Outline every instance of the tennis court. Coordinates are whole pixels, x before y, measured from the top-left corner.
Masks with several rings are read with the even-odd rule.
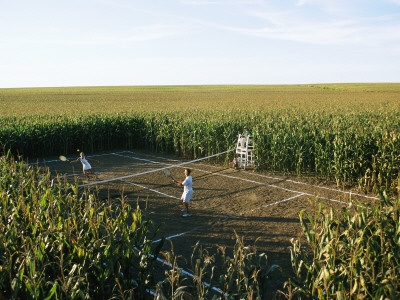
[[[315,206],[315,199],[320,200],[324,208],[332,207],[339,209],[349,203],[350,199],[366,203],[376,202],[379,198],[340,190],[333,186],[324,185],[314,178],[300,179],[262,173],[251,170],[235,170],[228,167],[214,164],[213,157],[192,161],[179,159],[173,156],[135,151],[120,151],[91,154],[86,155],[100,161],[92,164],[94,170],[98,175],[97,179],[83,179],[81,163],[71,164],[52,158],[47,159],[46,164],[52,172],[65,175],[68,180],[78,179],[81,188],[95,189],[101,200],[116,199],[123,197],[134,206],[137,202],[145,215],[161,227],[156,239],[163,237],[172,240],[175,253],[189,260],[196,242],[200,241],[201,245],[210,249],[211,254],[216,252],[216,245],[230,247],[235,243],[234,231],[243,236],[246,244],[252,245],[256,242],[258,250],[267,253],[269,264],[278,264],[290,272],[290,257],[288,249],[291,238],[301,238],[302,232],[299,221],[299,212],[304,209],[311,212]],[[163,174],[166,167],[175,179],[184,181],[184,168],[192,169],[193,186],[194,192],[190,203],[191,217],[182,217],[180,197],[184,189],[173,184],[171,179]],[[190,268],[183,258],[180,262],[180,267]],[[171,246],[166,242],[165,251]]]

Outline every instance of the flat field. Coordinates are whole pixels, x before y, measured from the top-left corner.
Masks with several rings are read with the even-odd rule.
[[[270,85],[182,86],[84,87],[40,88],[0,89],[0,116],[8,116],[40,114],[64,114],[71,113],[75,114],[96,113],[131,112],[181,111],[202,110],[226,111],[239,110],[248,112],[255,111],[272,111],[286,109],[315,112],[326,111],[333,113],[346,113],[366,111],[398,111],[400,107],[400,83],[372,84],[325,84],[303,85]]]

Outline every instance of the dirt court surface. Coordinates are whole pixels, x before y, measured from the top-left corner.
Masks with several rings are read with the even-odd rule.
[[[144,214],[156,224],[160,224],[161,228],[156,238],[164,237],[172,241],[175,254],[182,256],[179,266],[190,272],[190,257],[197,241],[212,254],[216,252],[217,246],[226,246],[229,250],[235,243],[235,231],[243,237],[246,245],[256,245],[259,252],[265,252],[268,256],[268,264],[278,264],[287,272],[291,272],[289,247],[291,238],[302,238],[302,231],[299,220],[299,211],[304,210],[312,212],[317,198],[325,208],[332,207],[336,209],[346,206],[350,199],[365,203],[373,203],[379,200],[375,195],[363,195],[348,191],[339,190],[336,186],[327,184],[312,178],[293,178],[249,170],[235,170],[226,166],[214,165],[212,159],[191,162],[167,155],[136,151],[117,151],[91,154],[87,156],[100,161],[92,164],[93,169],[98,175],[97,179],[86,180],[82,175],[81,163],[72,164],[60,161],[56,158],[47,158],[45,164],[53,173],[64,174],[68,180],[78,177],[81,188],[88,188],[98,191],[100,199],[121,198],[122,191],[127,200],[135,207],[137,202]],[[162,170],[168,167],[175,179],[184,181],[184,168],[191,168],[194,192],[190,203],[191,217],[182,217],[180,197],[184,188],[172,184],[171,178],[165,176]],[[283,279],[278,271],[271,280],[271,295],[278,289],[282,289]],[[164,245],[165,250],[170,250],[170,242]]]

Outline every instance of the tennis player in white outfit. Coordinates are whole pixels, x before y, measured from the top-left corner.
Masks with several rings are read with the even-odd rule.
[[[183,204],[184,210],[184,214],[181,216],[185,217],[189,217],[190,216],[189,207],[189,202],[193,193],[192,184],[191,170],[189,169],[185,169],[184,173],[185,173],[186,178],[184,181],[180,181],[174,180],[175,184],[179,186],[183,186],[184,188],[183,195],[182,193],[181,199]]]
[[[95,174],[93,170],[91,164],[90,166],[89,160],[97,162],[99,162],[98,160],[92,159],[89,158],[85,156],[83,152],[81,152],[79,157],[75,160],[70,162],[71,163],[75,163],[79,161],[82,163],[83,171],[84,175],[88,178],[89,176],[88,172],[90,172],[90,174],[95,176]]]

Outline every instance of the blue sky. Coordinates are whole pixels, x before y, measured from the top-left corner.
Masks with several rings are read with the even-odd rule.
[[[273,1],[251,0],[91,0],[0,0],[0,88],[16,87],[72,86],[136,85],[285,84],[359,82],[400,82],[400,0],[277,0]]]

